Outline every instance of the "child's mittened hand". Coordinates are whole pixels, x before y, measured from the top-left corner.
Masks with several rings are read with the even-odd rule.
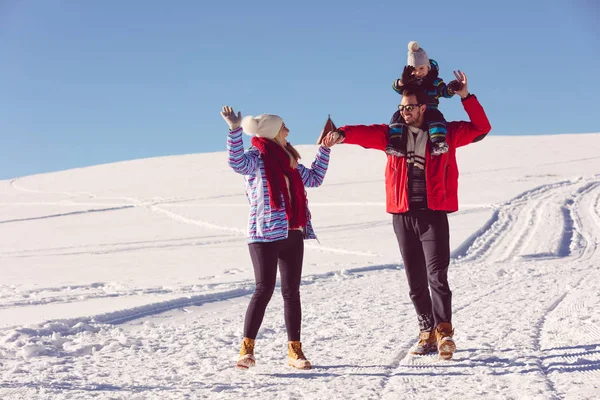
[[[404,86],[409,83],[413,80],[414,80],[414,76],[412,75],[414,71],[415,70],[413,66],[407,66],[409,65],[405,66],[401,77],[401,82],[402,80]]]
[[[458,71],[454,71],[454,76],[455,74],[456,79],[461,85],[460,89],[459,89],[455,92],[462,98],[464,98],[469,95],[468,86],[468,82],[467,77],[465,73],[459,70]]]
[[[450,90],[455,93],[461,90],[463,86],[462,83],[456,80],[452,80],[447,85]]]

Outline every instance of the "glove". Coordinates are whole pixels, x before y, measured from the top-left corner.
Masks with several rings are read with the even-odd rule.
[[[225,121],[229,126],[231,130],[237,129],[241,124],[242,117],[241,112],[238,112],[237,115],[232,107],[228,106],[223,106],[221,113],[221,115]]]
[[[453,94],[461,90],[463,86],[462,83],[456,80],[451,80],[447,85],[448,88]]]
[[[415,70],[413,66],[405,66],[402,74],[401,79],[403,86],[406,86],[416,79],[414,75],[411,74],[415,71],[413,70]]]

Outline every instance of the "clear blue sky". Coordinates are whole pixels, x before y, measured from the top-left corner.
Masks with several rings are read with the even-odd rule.
[[[542,134],[599,132],[600,7],[596,0],[534,1],[332,1],[90,0],[0,0],[0,179],[130,159],[168,155],[220,151],[225,149],[226,126],[219,114],[221,106],[228,103],[245,115],[267,112],[281,115],[291,130],[290,141],[294,144],[314,143],[329,112],[336,124],[387,123],[400,98],[390,87],[406,63],[407,42],[416,39],[441,66],[440,76],[451,81],[453,68],[467,72],[471,92],[476,93],[488,113],[496,135]],[[441,100],[440,108],[448,120],[467,118],[457,98]]]

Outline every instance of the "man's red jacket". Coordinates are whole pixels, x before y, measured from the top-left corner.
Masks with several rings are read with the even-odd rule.
[[[446,138],[449,148],[448,152],[439,156],[431,156],[429,142],[426,148],[426,159],[425,168],[428,209],[453,212],[458,210],[458,179],[459,173],[456,158],[456,148],[478,141],[484,138],[491,129],[489,121],[477,98],[472,95],[461,102],[471,121],[453,121],[447,123],[447,133]],[[385,174],[386,194],[386,209],[388,213],[402,213],[408,211],[409,203],[407,164],[405,157],[388,156]],[[356,144],[366,148],[376,149],[384,151],[388,142],[388,125],[360,125],[339,127],[345,134],[344,144]]]

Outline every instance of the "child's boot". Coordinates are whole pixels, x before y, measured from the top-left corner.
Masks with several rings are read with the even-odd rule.
[[[405,155],[405,151],[402,147],[402,136],[400,135],[395,135],[390,137],[389,142],[386,148],[386,153],[393,156],[400,157],[404,157]]]
[[[242,369],[247,369],[251,367],[255,366],[254,348],[254,344],[255,340],[245,337],[242,342],[238,360],[235,368]]]
[[[288,365],[297,369],[307,370],[312,368],[311,364],[304,355],[302,350],[302,346],[300,341],[288,341]]]
[[[438,156],[447,152],[449,148],[447,143],[445,139],[435,142],[433,142],[431,148],[431,154],[435,156]]]
[[[386,153],[393,156],[400,157],[404,157],[406,154],[406,145],[403,139],[404,135],[405,137],[406,126],[401,116],[399,111],[396,111],[392,117],[388,129],[389,140],[386,149]]]

